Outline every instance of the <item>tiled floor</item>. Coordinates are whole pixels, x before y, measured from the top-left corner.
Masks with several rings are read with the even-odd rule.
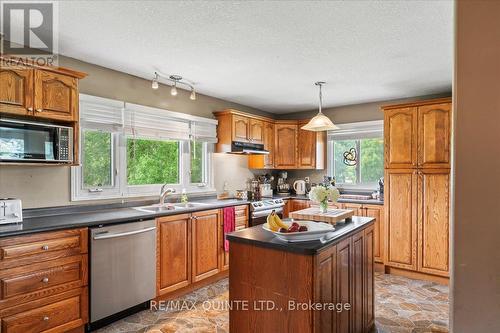
[[[375,309],[376,317],[377,332],[415,333],[432,332],[448,332],[448,287],[433,283],[391,275],[375,274],[376,291]],[[168,303],[164,305],[175,305],[177,309],[170,308],[159,311],[143,311],[112,324],[98,331],[99,333],[132,332],[166,333],[175,332],[228,332],[228,310],[220,307],[228,298],[228,279],[219,282],[196,291],[180,299],[175,303]]]

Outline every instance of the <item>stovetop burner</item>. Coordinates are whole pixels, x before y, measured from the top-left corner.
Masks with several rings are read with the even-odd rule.
[[[268,210],[276,208],[283,207],[285,204],[283,200],[284,199],[264,199],[266,200],[252,202],[250,205],[250,210],[253,211],[257,211]]]

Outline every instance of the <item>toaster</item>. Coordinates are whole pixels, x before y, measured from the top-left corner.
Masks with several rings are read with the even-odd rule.
[[[20,199],[7,198],[5,199],[0,199],[0,224],[18,223],[22,221],[22,203]]]

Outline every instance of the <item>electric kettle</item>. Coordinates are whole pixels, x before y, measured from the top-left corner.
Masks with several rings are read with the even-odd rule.
[[[303,180],[296,180],[293,185],[293,189],[294,189],[297,195],[304,195],[306,192],[306,182]]]

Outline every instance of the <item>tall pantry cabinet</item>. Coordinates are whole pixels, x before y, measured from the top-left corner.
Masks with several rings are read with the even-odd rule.
[[[385,264],[390,268],[401,269],[443,277],[449,277],[450,209],[450,192],[451,98],[425,101],[416,103],[383,107],[384,120],[385,180],[386,187],[385,196],[386,212],[385,216],[386,228]]]

